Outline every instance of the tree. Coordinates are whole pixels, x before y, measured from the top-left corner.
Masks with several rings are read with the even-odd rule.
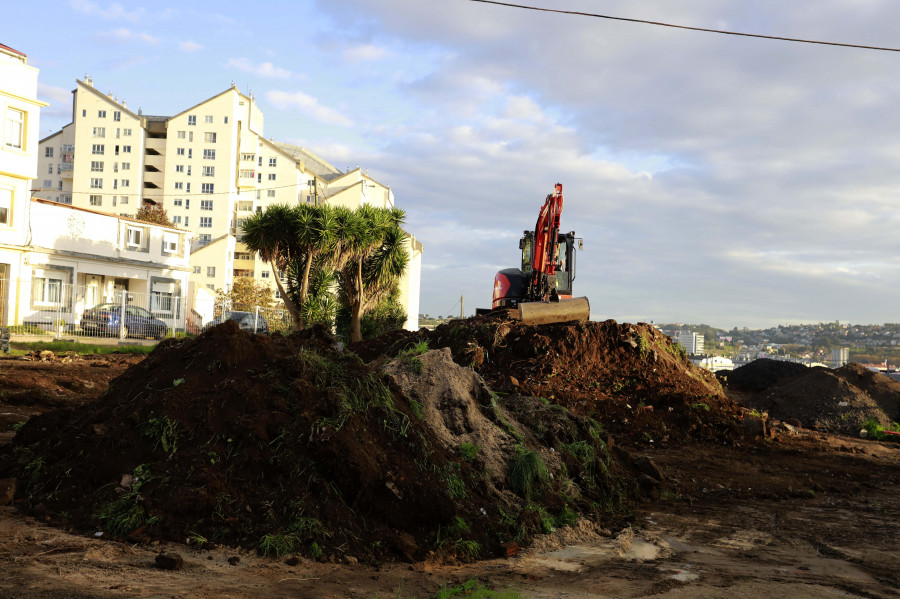
[[[161,204],[148,202],[143,202],[135,217],[136,220],[157,224],[170,227],[175,226],[169,219],[165,210]]]
[[[353,217],[359,221],[342,234],[338,234],[340,251],[335,260],[341,298],[350,310],[350,343],[362,341],[361,320],[363,314],[374,307],[390,292],[404,272],[410,259],[406,249],[407,236],[401,227],[406,215],[402,210],[380,208],[364,205],[355,211]]]
[[[309,276],[314,261],[320,254],[332,252],[336,244],[334,214],[334,209],[327,206],[300,205],[292,207],[284,205],[274,205],[248,219],[243,226],[243,241],[250,251],[259,253],[260,257],[271,264],[276,276],[276,284],[294,323],[294,329],[301,330],[305,323],[301,307],[306,303],[309,287]],[[284,288],[279,273],[293,273],[293,284],[290,292]]]
[[[399,302],[400,289],[396,284],[390,293],[386,296],[373,308],[361,316],[360,323],[361,334],[363,339],[368,339],[379,336],[390,331],[402,329],[407,319],[407,315],[403,307]],[[349,338],[351,322],[349,305],[341,305],[338,309],[336,319],[336,326],[338,337]]]
[[[257,306],[264,308],[270,308],[276,305],[274,291],[269,287],[249,277],[236,277],[230,290],[226,292],[221,289],[216,290],[217,305],[221,305],[223,300],[229,303],[233,310],[244,311],[251,311]]]

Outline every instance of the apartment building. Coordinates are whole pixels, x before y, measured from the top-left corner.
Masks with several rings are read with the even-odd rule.
[[[26,260],[26,255],[23,247],[28,239],[28,219],[30,191],[37,172],[38,139],[40,108],[47,105],[37,99],[38,69],[27,64],[27,55],[4,45],[0,44],[0,117],[2,121],[2,143],[0,147],[0,324],[8,324],[15,315],[15,308],[10,301],[11,287],[9,283],[19,279]]]
[[[273,287],[275,275],[270,266],[249,253],[240,241],[241,226],[247,218],[273,204],[326,203],[354,208],[367,203],[390,208],[395,202],[390,188],[370,178],[360,168],[343,172],[305,148],[268,139],[263,135],[264,117],[253,96],[239,92],[234,86],[171,117],[146,115],[128,110],[125,101],[97,90],[87,75],[73,90],[73,122],[40,141],[39,161],[42,195],[60,203],[124,215],[135,215],[142,202],[161,203],[175,226],[194,232],[191,260],[190,296],[197,296],[197,290],[229,289],[235,276],[246,276]],[[418,269],[406,275],[400,285],[416,285],[415,289],[402,289],[410,319],[408,328],[417,329],[419,270],[423,245],[413,238],[410,242],[411,268]]]

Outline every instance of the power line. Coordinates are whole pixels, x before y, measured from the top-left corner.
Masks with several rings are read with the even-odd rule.
[[[491,0],[470,0],[468,1],[538,11],[589,17],[651,25],[673,28],[713,33],[791,42],[834,46],[861,49],[895,52],[900,52],[900,48],[895,48],[852,44],[785,37],[730,31],[688,26],[640,19],[620,17],[575,11],[570,11],[516,4]]]

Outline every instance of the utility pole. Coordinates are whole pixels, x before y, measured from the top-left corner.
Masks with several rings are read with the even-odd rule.
[[[460,310],[460,319],[464,319],[464,296],[461,295],[460,302],[461,307]]]

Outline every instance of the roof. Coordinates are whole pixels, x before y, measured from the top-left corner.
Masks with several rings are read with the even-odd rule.
[[[33,197],[31,201],[37,203],[48,205],[56,206],[72,210],[117,218],[128,222],[139,223],[145,225],[153,225],[165,229],[187,233],[191,231],[173,226],[169,226],[140,220],[135,218],[96,210],[79,207],[50,200],[41,198]]]
[[[128,109],[120,103],[112,98],[96,89],[92,84],[85,83],[84,81],[76,79],[76,82],[85,89],[89,90],[110,103],[116,105],[119,109],[135,118],[141,118],[141,116]]]
[[[16,54],[24,58],[27,58],[27,55],[19,51],[12,48],[1,43],[0,44],[0,49],[4,50],[8,52]]]
[[[269,142],[299,162],[303,162],[306,169],[310,171],[315,175],[329,181],[343,175],[338,169],[312,152],[303,147],[273,140]]]

